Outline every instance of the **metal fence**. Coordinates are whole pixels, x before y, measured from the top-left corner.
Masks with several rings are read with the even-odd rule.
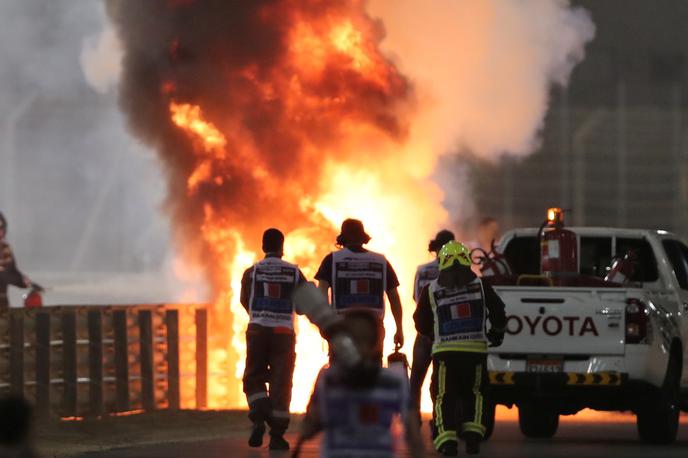
[[[135,305],[131,306],[66,306],[35,309],[11,309],[0,314],[0,392],[21,394],[33,403],[38,416],[83,417],[136,410],[177,409],[184,406],[204,408],[207,401],[207,360],[208,314],[204,307],[188,305]]]

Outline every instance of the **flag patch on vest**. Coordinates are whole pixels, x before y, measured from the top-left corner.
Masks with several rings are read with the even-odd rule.
[[[451,319],[463,319],[471,317],[471,308],[469,303],[462,303],[460,304],[451,305],[450,307]]]
[[[263,283],[264,289],[264,297],[275,298],[281,298],[281,284],[277,283],[269,283],[265,282],[267,283]]]
[[[352,294],[370,294],[370,281],[367,279],[355,279],[357,280],[352,280],[350,286]]]

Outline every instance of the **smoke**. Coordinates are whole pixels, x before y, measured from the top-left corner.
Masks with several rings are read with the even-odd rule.
[[[415,0],[372,0],[369,4],[370,13],[383,19],[387,34],[382,46],[415,85],[419,94],[421,110],[414,121],[411,144],[430,151],[437,156],[460,153],[467,153],[489,161],[497,161],[504,153],[521,158],[536,150],[540,142],[539,136],[548,107],[550,89],[554,85],[565,86],[575,65],[583,59],[585,45],[594,37],[595,28],[588,13],[581,8],[572,8],[568,0],[545,1],[537,0],[510,1],[494,0],[435,0],[430,7],[420,7]],[[462,225],[476,213],[471,196],[467,165],[464,161],[445,158],[435,171],[435,178],[442,186],[446,193],[445,205]]]
[[[488,0],[434,0],[431,7],[420,8],[414,0],[399,0],[392,3],[384,0],[371,0],[369,7],[371,13],[383,19],[387,33],[383,48],[395,57],[403,72],[417,84],[424,100],[424,111],[416,127],[421,136],[429,132],[434,140],[433,148],[441,154],[465,149],[486,159],[496,159],[503,153],[522,156],[531,153],[539,144],[538,136],[548,106],[549,92],[553,84],[566,85],[573,67],[584,58],[584,45],[593,38],[595,28],[588,13],[580,8],[571,8],[568,0],[545,1],[535,0],[514,1]]]
[[[370,20],[356,2],[340,1],[180,2],[120,0],[107,3],[125,50],[123,76],[120,88],[120,102],[133,132],[146,143],[156,148],[167,170],[169,192],[167,207],[181,245],[187,249],[187,255],[203,260],[218,290],[226,285],[228,253],[234,253],[239,243],[234,235],[221,232],[220,228],[232,228],[248,246],[257,249],[262,228],[276,225],[287,232],[310,226],[323,228],[323,241],[335,230],[308,203],[321,193],[323,171],[329,160],[369,161],[383,158],[385,144],[402,141],[408,129],[402,107],[410,102],[411,91],[403,77],[374,48],[383,35],[379,24]],[[202,123],[224,138],[221,149],[211,151],[199,149],[198,138],[179,130],[179,118],[170,116],[173,103],[175,116],[186,114],[204,118]]]
[[[116,85],[119,81],[119,77],[121,70],[122,49],[113,27],[107,21],[105,27],[99,34],[88,37],[83,40],[80,62],[86,79],[90,85],[99,92],[105,93]]]
[[[51,2],[40,0],[5,0],[0,3],[0,128],[0,209],[9,219],[9,237],[21,269],[39,283],[51,288],[62,283],[91,282],[84,277],[95,271],[108,272],[159,271],[166,255],[169,239],[167,225],[157,209],[164,193],[158,166],[142,146],[127,133],[113,93],[102,95],[94,92],[85,80],[80,67],[80,52],[85,38],[98,34],[107,23],[102,2],[74,0]],[[52,288],[46,296],[47,303],[76,303],[82,299],[81,294],[57,293]],[[129,285],[102,291],[111,298],[124,290],[131,301],[141,300]],[[13,305],[19,303],[14,295]]]

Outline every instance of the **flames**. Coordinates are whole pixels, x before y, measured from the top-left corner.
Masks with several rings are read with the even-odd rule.
[[[384,32],[379,22],[369,18],[362,1],[279,0],[272,2],[140,2],[136,0],[110,0],[108,13],[118,26],[125,51],[121,101],[133,132],[157,150],[167,172],[169,193],[166,204],[183,264],[203,267],[214,304],[210,315],[209,407],[245,407],[241,381],[244,368],[247,315],[238,299],[243,271],[260,257],[260,236],[267,227],[277,227],[286,234],[285,259],[298,264],[309,279],[313,277],[322,258],[331,251],[341,220],[350,217],[362,219],[372,239],[369,248],[385,253],[400,277],[407,350],[415,335],[412,322],[412,283],[416,265],[427,261],[426,241],[446,219],[439,189],[426,178],[433,167],[434,152],[410,145],[432,144],[411,138],[416,99],[412,85],[379,49]],[[304,411],[318,370],[328,361],[326,347],[318,331],[301,316],[297,320],[297,353],[292,410]],[[394,324],[390,312],[386,318],[386,348],[391,352]]]

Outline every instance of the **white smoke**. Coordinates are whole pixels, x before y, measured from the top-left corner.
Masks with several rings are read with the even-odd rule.
[[[521,157],[528,155],[539,147],[539,136],[548,107],[550,90],[553,85],[565,86],[575,65],[584,58],[585,45],[594,37],[595,28],[588,12],[581,8],[573,8],[568,0],[436,0],[422,5],[414,0],[370,0],[369,13],[381,19],[388,34],[383,44],[386,51],[413,81],[419,95],[419,106],[410,144],[415,151],[431,151],[437,161],[446,154],[469,153],[486,160],[496,161],[505,154]],[[447,194],[444,203],[454,220],[465,226],[467,221],[478,216],[471,197],[466,164],[454,159],[435,166],[434,177]],[[419,168],[421,174],[434,172]]]
[[[120,42],[113,27],[109,21],[107,21],[103,30],[98,34],[84,38],[80,56],[80,61],[84,75],[88,83],[100,93],[105,93],[116,86],[119,80],[121,69],[121,62],[123,53]]]
[[[584,46],[594,37],[595,28],[588,13],[580,8],[571,8],[568,0],[529,0],[515,1],[493,0],[436,0],[423,6],[414,0],[372,0],[368,6],[372,14],[381,18],[386,28],[385,48],[398,62],[403,72],[415,81],[422,97],[420,127],[425,135],[429,130],[438,153],[454,152],[459,148],[464,148],[484,158],[493,159],[504,153],[523,155],[530,153],[539,145],[537,137],[547,109],[550,88],[553,84],[566,85],[573,67],[584,58]]]

